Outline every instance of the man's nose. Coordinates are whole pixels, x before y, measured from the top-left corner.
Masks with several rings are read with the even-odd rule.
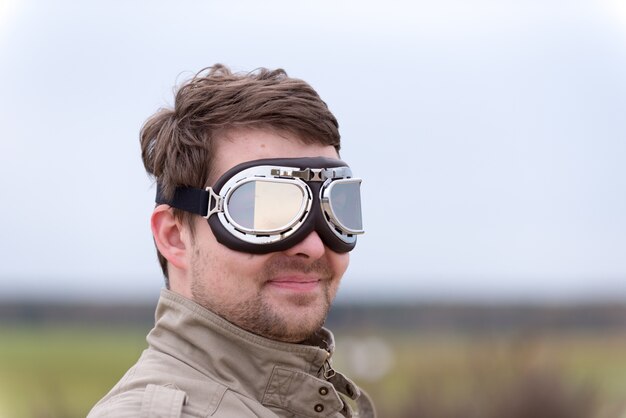
[[[306,238],[289,249],[285,250],[285,254],[291,256],[298,256],[308,258],[315,260],[321,258],[324,254],[326,250],[324,244],[316,231],[312,231]]]

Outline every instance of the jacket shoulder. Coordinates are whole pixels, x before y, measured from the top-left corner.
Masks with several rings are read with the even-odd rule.
[[[227,388],[202,374],[186,364],[152,351],[146,350],[135,365],[129,369],[119,382],[93,408],[88,416],[89,418],[120,417],[203,417],[210,416],[217,408]]]
[[[93,408],[87,418],[194,418],[203,417],[224,418],[275,418],[279,416],[256,401],[229,390],[224,392],[217,403],[208,409],[189,399],[186,392],[171,387],[149,384],[143,389],[136,389],[120,393],[114,396],[104,399]]]
[[[182,418],[183,408],[187,397],[184,391],[158,385],[150,384],[143,390],[133,390],[121,393],[104,402],[100,403],[94,407],[87,417],[92,418],[117,417],[122,418],[129,417],[152,418]]]
[[[89,413],[88,418],[190,418],[195,417],[230,418],[275,418],[280,416],[263,406],[259,401],[233,391],[190,366],[161,353],[146,350],[135,365],[131,368],[104,398],[97,403]]]

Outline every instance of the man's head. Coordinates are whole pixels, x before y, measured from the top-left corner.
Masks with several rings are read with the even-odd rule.
[[[211,185],[223,174],[237,164],[263,158],[325,157],[337,158],[340,145],[337,121],[314,90],[303,81],[290,78],[281,70],[271,71],[263,69],[247,74],[233,74],[223,66],[219,65],[200,73],[179,89],[173,110],[161,110],[147,121],[141,132],[142,157],[147,171],[157,179],[162,195],[168,201],[177,187],[204,188]],[[322,325],[341,278],[348,264],[348,254],[331,251],[314,231],[287,250],[257,255],[230,249],[218,243],[205,218],[159,204],[152,215],[152,229],[162,268],[172,290],[190,298],[244,329],[275,339],[289,341],[302,341]]]
[[[162,109],[146,121],[140,135],[143,162],[147,172],[157,180],[165,197],[170,198],[177,186],[205,187],[209,185],[208,176],[213,173],[214,145],[230,131],[238,128],[267,129],[289,133],[304,143],[329,145],[340,151],[340,139],[337,120],[312,87],[302,80],[291,78],[281,69],[275,70],[260,69],[252,73],[234,74],[225,66],[218,64],[200,72],[192,79],[180,87],[176,95],[173,109]],[[188,213],[174,209],[175,215],[191,226],[191,217]],[[167,284],[168,274],[166,261],[159,252],[159,259]]]

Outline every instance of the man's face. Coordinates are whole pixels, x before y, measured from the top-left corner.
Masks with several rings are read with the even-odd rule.
[[[307,338],[322,326],[331,303],[336,294],[340,280],[349,263],[349,253],[334,253],[324,245],[317,233],[313,232],[301,242],[284,251],[258,255],[234,251],[218,243],[205,219],[198,217],[195,221],[195,239],[191,240],[189,291],[196,302],[242,328],[272,339],[293,342],[298,342]],[[265,158],[315,157],[320,156],[335,158],[339,157],[333,147],[316,144],[304,144],[295,137],[266,130],[235,130],[216,141],[214,169],[210,179],[212,183],[229,169],[243,162]]]

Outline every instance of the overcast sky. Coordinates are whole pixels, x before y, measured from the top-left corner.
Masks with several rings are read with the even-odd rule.
[[[140,298],[154,300],[162,284],[148,224],[155,189],[142,169],[137,135],[143,121],[160,107],[171,105],[173,88],[204,67],[220,61],[244,72],[261,66],[285,68],[290,75],[309,81],[339,119],[343,145],[342,156],[363,179],[363,205],[366,234],[360,238],[341,290],[342,299],[383,297],[505,300],[578,299],[593,296],[626,300],[626,4],[622,1],[527,1],[449,0],[400,2],[342,1],[111,1],[95,2],[0,0],[0,297],[62,297],[98,299]]]

